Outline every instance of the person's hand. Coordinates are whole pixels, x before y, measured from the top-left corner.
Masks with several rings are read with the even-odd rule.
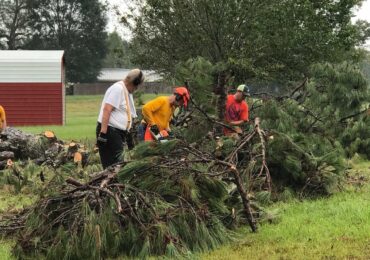
[[[153,125],[150,127],[150,131],[155,135],[158,135],[160,131],[159,130],[157,126],[158,125]]]
[[[100,133],[97,139],[97,143],[101,145],[106,145],[108,141],[107,136],[107,134],[105,133],[100,132]]]

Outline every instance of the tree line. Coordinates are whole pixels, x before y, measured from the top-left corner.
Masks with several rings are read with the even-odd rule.
[[[294,0],[278,1],[262,0],[258,1],[248,0],[191,0],[187,1],[177,0],[132,0],[139,11],[134,11],[141,14],[132,17],[128,14],[126,19],[122,19],[127,26],[131,26],[133,33],[133,54],[135,62],[158,70],[168,74],[175,74],[176,65],[187,60],[202,57],[214,64],[225,66],[235,75],[237,81],[241,82],[253,79],[261,80],[280,81],[286,83],[304,79],[309,73],[309,69],[312,64],[326,62],[337,63],[344,60],[357,62],[363,58],[363,50],[356,48],[363,44],[370,35],[370,28],[369,23],[360,20],[354,23],[350,20],[354,15],[355,8],[362,4],[363,0]]]
[[[129,60],[126,56],[128,42],[122,40],[118,34],[114,32],[108,35],[106,31],[107,17],[106,13],[108,6],[102,3],[98,0],[2,0],[0,3],[0,49],[13,50],[21,49],[30,50],[55,50],[60,49],[65,50],[66,70],[66,74],[68,82],[91,82],[95,81],[102,67],[125,67],[130,65]]]
[[[301,80],[308,76],[312,64],[326,62],[337,63],[344,60],[357,63],[365,58],[364,49],[358,48],[370,37],[370,24],[364,21],[353,23],[354,9],[362,4],[363,0],[289,0],[285,1],[221,0],[127,0],[135,9],[127,10],[121,19],[122,25],[132,30],[132,41],[124,41],[116,32],[108,36],[106,30],[108,5],[98,0],[1,0],[0,5],[0,49],[66,49],[67,80],[73,82],[94,82],[102,67],[130,67],[135,64],[144,68],[153,69],[172,76],[180,64],[200,57],[221,68],[227,68],[238,82],[259,82],[266,81],[284,85]]]

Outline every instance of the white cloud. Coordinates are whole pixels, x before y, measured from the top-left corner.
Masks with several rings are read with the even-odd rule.
[[[124,39],[129,40],[131,37],[131,32],[120,23],[120,19],[124,13],[128,10],[129,7],[132,2],[127,0],[101,0],[101,2],[108,4],[109,8],[109,10],[107,14],[108,22],[107,27],[107,31],[110,32],[117,31]]]
[[[355,12],[356,16],[353,19],[353,21],[362,20],[368,21],[370,24],[370,0],[365,0],[367,1],[364,1],[360,8],[358,8]],[[370,38],[366,43],[364,47],[369,50],[370,50]]]
[[[370,0],[365,0],[367,1],[364,1],[361,7],[355,12],[356,14],[356,20],[358,19],[365,20],[369,22],[370,22]]]

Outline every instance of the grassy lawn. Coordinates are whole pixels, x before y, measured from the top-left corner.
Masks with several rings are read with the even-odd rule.
[[[295,201],[277,204],[270,208],[279,210],[282,219],[275,224],[263,224],[257,234],[252,234],[246,227],[240,231],[241,240],[209,253],[200,255],[201,259],[369,259],[370,251],[370,185],[368,181],[363,187],[356,188],[352,187],[348,191],[340,193],[330,197],[317,200],[309,200],[301,202]],[[355,165],[352,171],[364,176],[370,177],[370,162],[362,162]]]
[[[61,139],[68,141],[69,140],[82,141],[87,139],[90,140],[95,138],[95,131],[96,123],[100,108],[103,97],[102,95],[94,95],[90,96],[66,96],[66,126],[42,126],[20,127],[21,129],[35,134],[40,133],[46,130],[50,130],[55,132],[56,136]],[[144,103],[156,97],[158,95],[152,94],[145,94],[141,97]],[[164,94],[158,94],[161,95],[166,95]]]
[[[15,194],[6,190],[7,189],[0,189],[0,213],[3,212],[7,212],[11,210],[14,210],[22,208],[23,206],[30,205],[34,200],[35,199],[31,196],[33,195],[23,194]],[[11,250],[12,246],[15,242],[11,240],[2,240],[0,237],[0,259],[3,260],[13,259],[15,258],[11,256]]]

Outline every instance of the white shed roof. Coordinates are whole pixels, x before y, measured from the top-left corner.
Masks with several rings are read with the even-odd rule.
[[[130,69],[116,68],[103,68],[100,73],[98,77],[98,81],[110,82],[111,81],[118,81],[124,79],[127,75],[129,73]],[[143,73],[145,77],[145,82],[154,82],[162,80],[162,78],[159,74],[152,70],[143,70]]]
[[[64,51],[55,51],[47,50],[43,51],[25,50],[15,50],[13,51],[0,51],[0,82],[5,83],[25,83],[23,82],[32,83],[57,83],[62,82],[62,68]]]

